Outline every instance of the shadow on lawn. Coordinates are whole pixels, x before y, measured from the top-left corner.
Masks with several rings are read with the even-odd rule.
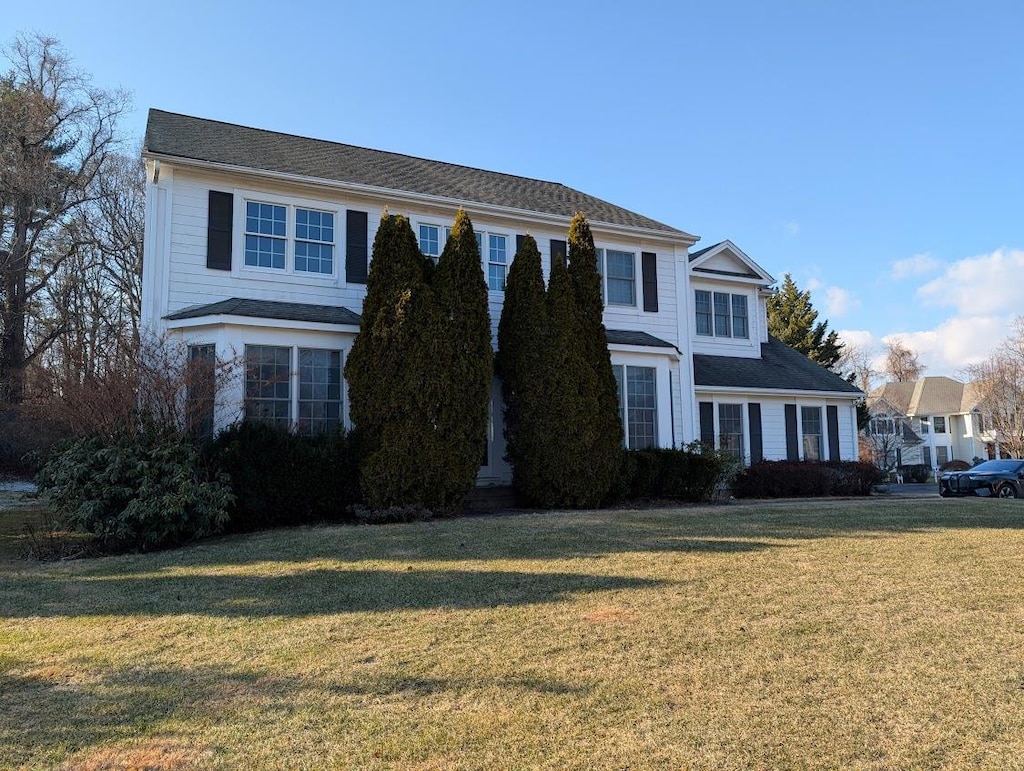
[[[66,671],[51,667],[0,674],[0,693],[4,694],[5,721],[0,722],[0,757],[13,767],[48,766],[67,760],[86,761],[92,748],[118,741],[166,741],[177,734],[187,740],[191,736],[190,725],[231,720],[233,711],[249,716],[255,709],[269,725],[301,708],[325,711],[337,708],[337,700],[353,699],[350,706],[357,707],[365,698],[426,698],[449,691],[461,692],[496,687],[517,692],[574,696],[591,691],[588,686],[529,676],[512,676],[466,680],[382,673],[358,664],[346,671],[333,671],[309,677],[238,671],[222,666],[169,667],[153,669],[136,667],[108,670],[99,676],[90,676],[87,662]]]
[[[4,582],[1,590],[8,596],[0,602],[0,617],[68,617],[102,615],[168,615],[187,614],[234,617],[301,616],[356,612],[435,609],[474,609],[556,602],[576,593],[631,590],[655,587],[669,583],[651,579],[572,573],[535,573],[512,571],[419,570],[410,565],[406,570],[342,570],[317,568],[281,575],[124,575],[71,579],[66,576],[33,575]]]

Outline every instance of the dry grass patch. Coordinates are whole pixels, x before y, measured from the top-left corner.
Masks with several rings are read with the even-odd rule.
[[[406,768],[552,768],[1009,767],[1024,755],[1024,576],[1018,567],[1024,544],[1024,506],[1014,501],[935,501],[862,501],[536,515],[377,527],[307,528],[212,541],[179,551],[57,564],[2,563],[0,574],[0,682],[6,719],[0,722],[0,765],[37,767]]]

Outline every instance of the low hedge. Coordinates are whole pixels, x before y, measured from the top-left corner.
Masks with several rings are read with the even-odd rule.
[[[870,494],[874,485],[882,480],[882,472],[874,464],[858,461],[762,461],[742,470],[733,482],[733,495],[738,498],[775,498],[841,496],[865,496]]]
[[[695,449],[644,449],[640,450],[625,450],[616,495],[619,500],[637,501],[657,499],[690,502],[704,502],[710,500],[718,483],[725,471],[725,460],[716,452],[701,452]]]
[[[341,431],[321,436],[300,436],[265,423],[243,422],[227,428],[205,447],[204,452],[210,465],[228,475],[235,501],[229,508],[230,518],[229,529],[233,531],[249,531],[266,528],[355,518],[349,508],[360,501],[358,463],[358,442],[355,435]]]

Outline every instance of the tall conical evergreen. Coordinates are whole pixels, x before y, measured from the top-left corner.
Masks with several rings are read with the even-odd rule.
[[[547,310],[541,256],[534,238],[527,234],[510,267],[506,284],[504,303],[498,331],[497,371],[501,381],[504,406],[504,433],[506,441],[506,457],[512,466],[514,486],[520,490],[527,489],[531,475],[536,475],[534,460],[536,454],[533,449],[545,428],[539,424],[539,407],[543,404],[542,393],[545,341],[547,333]]]
[[[543,363],[539,403],[535,406],[539,440],[529,449],[529,478],[524,478],[519,492],[529,501],[547,507],[591,507],[600,505],[607,495],[614,478],[608,476],[604,468],[592,462],[596,452],[600,452],[604,438],[598,415],[598,391],[596,377],[579,342],[579,323],[571,282],[564,261],[557,259],[553,261],[546,300],[548,324],[543,346]]]
[[[813,361],[831,370],[838,364],[843,354],[843,345],[836,331],[828,331],[828,321],[817,322],[818,312],[812,307],[810,290],[800,291],[788,272],[784,277],[782,289],[767,300],[768,330],[770,335],[801,352]]]
[[[402,378],[406,351],[413,337],[409,314],[413,298],[423,290],[425,262],[405,217],[391,217],[384,211],[374,241],[366,295],[363,304],[361,329],[348,356],[345,368],[350,416],[366,451],[371,454],[380,447],[384,423],[404,398],[394,387],[380,388],[381,383],[394,384]]]
[[[444,453],[442,460],[447,470],[443,493],[443,505],[450,507],[458,506],[474,484],[486,446],[490,412],[490,388],[494,373],[487,284],[484,276],[480,254],[470,218],[461,208],[456,215],[452,230],[433,275],[433,287],[439,307],[440,328],[430,347],[437,350],[432,362],[438,373],[435,381],[440,387],[436,396],[437,411],[434,426]]]
[[[571,282],[578,324],[579,344],[595,377],[596,387],[597,411],[593,419],[597,428],[599,440],[594,446],[591,461],[599,478],[607,478],[610,489],[621,465],[623,437],[623,427],[619,416],[617,386],[612,367],[603,315],[604,306],[601,294],[601,279],[597,267],[597,254],[589,224],[582,212],[577,212],[571,220],[568,236],[569,275]]]

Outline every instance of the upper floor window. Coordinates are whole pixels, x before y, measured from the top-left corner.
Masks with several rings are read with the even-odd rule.
[[[441,228],[437,225],[425,224],[419,224],[419,247],[422,254],[436,259],[439,258],[443,245],[440,239]],[[451,228],[445,228],[445,233],[446,241]]]
[[[919,417],[919,421],[920,431],[921,434],[929,434],[931,425],[929,417],[924,415]]]
[[[292,241],[292,267],[295,271],[332,275],[334,271],[335,213],[300,207],[295,207],[258,201],[246,201],[245,213],[244,264],[249,267],[285,270],[288,262],[289,240]],[[293,210],[294,228],[289,232],[289,207]]]
[[[508,260],[507,237],[504,235],[488,234],[488,288],[492,291],[504,291],[506,279]]]
[[[937,416],[933,418],[933,423],[934,433],[939,434],[946,434],[946,420],[944,416]]]
[[[749,339],[749,319],[746,295],[725,293],[697,289],[695,293],[695,311],[696,333],[701,336],[727,337]]]
[[[896,421],[891,418],[872,418],[869,423],[868,432],[873,435],[891,435],[896,433]]]
[[[635,254],[631,252],[604,248],[596,250],[597,267],[601,280],[601,288],[602,298],[608,305],[623,306],[636,306]]]

